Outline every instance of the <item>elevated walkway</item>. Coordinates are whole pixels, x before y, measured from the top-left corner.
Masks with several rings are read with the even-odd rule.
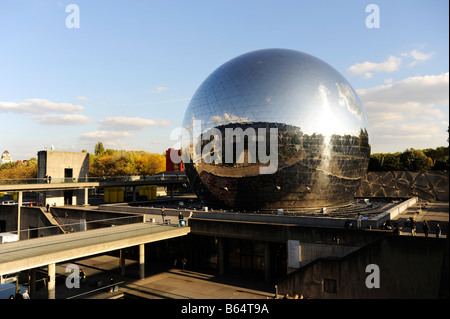
[[[187,182],[185,175],[181,175],[179,176],[156,176],[148,177],[145,179],[132,180],[125,178],[116,178],[118,179],[110,178],[106,179],[100,178],[95,178],[63,179],[54,180],[50,183],[46,183],[42,179],[18,180],[0,180],[0,192],[16,192],[23,191],[27,192],[38,191],[63,190],[80,189],[126,186],[130,187],[134,186],[157,185],[165,186],[170,185],[181,185]]]
[[[106,252],[166,239],[185,235],[190,232],[190,227],[178,227],[174,226],[158,225],[150,223],[139,223],[98,229],[81,232],[71,233],[2,244],[0,252],[0,275],[15,273],[20,271],[39,267]]]

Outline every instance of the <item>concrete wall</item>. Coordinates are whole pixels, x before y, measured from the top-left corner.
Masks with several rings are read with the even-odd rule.
[[[323,216],[305,216],[292,214],[288,213],[279,215],[280,214],[257,214],[241,213],[219,212],[200,212],[196,211],[194,214],[194,218],[221,220],[246,221],[253,222],[276,224],[294,224],[298,225],[336,228],[343,227],[348,219],[352,220],[356,226],[356,217],[351,218],[322,215]],[[384,221],[392,219],[410,207],[416,204],[418,199],[417,197],[406,199],[402,199],[401,203],[394,205],[386,205],[386,210],[380,209],[379,214],[375,215],[370,218],[362,220],[361,225],[363,229],[370,227],[376,229],[380,227]]]
[[[38,151],[38,178],[43,178],[46,174],[52,177],[52,181],[56,181],[56,179],[61,179],[65,177],[64,173],[66,168],[73,170],[73,178],[83,178],[89,174],[89,153],[53,151],[47,150],[47,151]]]
[[[7,232],[10,232],[17,231],[17,206],[9,205],[0,205],[0,220],[5,221],[5,225],[6,229],[3,231]]]
[[[65,205],[64,198],[64,191],[47,191],[45,192],[40,192],[43,194],[43,198],[44,206],[48,204],[51,206],[63,206]],[[71,190],[72,194],[71,196],[72,200],[72,205],[81,205],[85,204],[84,201],[84,190]]]
[[[51,176],[51,183],[56,183],[76,181],[78,179],[88,177],[89,169],[89,153],[53,151],[47,150],[38,152],[38,177],[43,179],[45,175]],[[64,191],[49,191],[41,193],[40,198],[44,203],[44,206],[48,204],[53,205],[60,206],[64,205]],[[84,192],[74,190],[72,196],[72,205],[84,204]],[[65,169],[72,169],[72,180],[65,178]]]
[[[59,234],[62,232],[58,227],[54,227],[42,213],[39,207],[27,207],[21,206],[21,239],[26,239],[32,237],[38,237]],[[9,205],[0,205],[0,220],[4,220],[6,223],[6,232],[17,232],[17,206]],[[36,228],[41,228],[40,230],[36,230],[31,235],[30,230]]]
[[[378,172],[368,172],[362,181],[360,189],[356,196],[379,197],[418,197],[425,200],[432,200],[449,201],[449,171],[443,171],[414,172],[406,171],[380,171]]]
[[[391,233],[390,231],[376,230],[349,229],[341,227],[339,228],[330,228],[309,226],[291,225],[271,224],[247,222],[216,220],[199,219],[194,217],[189,220],[189,225],[193,234],[201,235],[236,238],[249,239],[273,242],[281,242],[285,243],[289,240],[298,240],[302,243],[308,243],[334,245],[355,246],[359,247],[372,242],[377,239]]]
[[[348,246],[335,244],[337,243],[331,245],[329,244],[300,243],[300,267],[303,267],[319,258],[338,257],[343,257],[356,250],[360,248],[357,246]]]
[[[448,295],[448,285],[443,289],[442,283],[448,276],[448,243],[446,239],[402,236],[386,236],[342,258],[332,259],[319,259],[288,275],[278,283],[279,293],[311,295],[314,299],[327,298],[354,298],[358,299],[369,298],[387,298],[391,299],[406,298],[439,298]],[[369,289],[366,285],[366,279],[373,271],[366,272],[366,267],[370,264],[375,264],[379,266],[380,282],[380,288]],[[335,284],[336,292],[327,292],[327,283]],[[445,257],[447,261],[447,267],[444,266]]]

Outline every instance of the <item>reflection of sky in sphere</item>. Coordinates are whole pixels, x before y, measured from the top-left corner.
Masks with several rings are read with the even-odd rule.
[[[230,123],[257,122],[272,122],[283,123],[299,127],[306,134],[322,134],[328,136],[335,134],[343,135],[348,134],[358,136],[361,129],[367,129],[367,124],[363,107],[355,92],[346,79],[333,68],[324,62],[310,55],[298,51],[283,49],[265,49],[251,52],[237,57],[224,64],[214,71],[202,84],[194,95],[186,112],[183,125],[187,128],[191,127],[193,119],[202,121],[202,130]]]

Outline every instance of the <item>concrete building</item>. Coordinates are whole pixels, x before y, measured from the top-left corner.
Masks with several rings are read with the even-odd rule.
[[[84,181],[88,178],[89,168],[89,153],[75,152],[67,152],[50,150],[38,151],[38,178],[47,183],[69,183],[73,182]],[[49,191],[41,193],[40,198],[43,201],[45,205],[49,204],[53,206],[86,204],[85,201],[85,192],[82,190],[69,190],[65,191]]]

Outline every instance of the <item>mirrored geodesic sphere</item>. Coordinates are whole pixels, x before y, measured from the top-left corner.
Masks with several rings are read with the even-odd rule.
[[[364,109],[355,91],[343,76],[328,64],[308,54],[288,49],[264,49],[243,54],[225,63],[208,76],[192,97],[182,124],[190,138],[183,141],[182,151],[187,177],[198,198],[206,205],[248,209],[313,208],[343,205],[351,202],[367,169],[370,155],[370,147]]]

